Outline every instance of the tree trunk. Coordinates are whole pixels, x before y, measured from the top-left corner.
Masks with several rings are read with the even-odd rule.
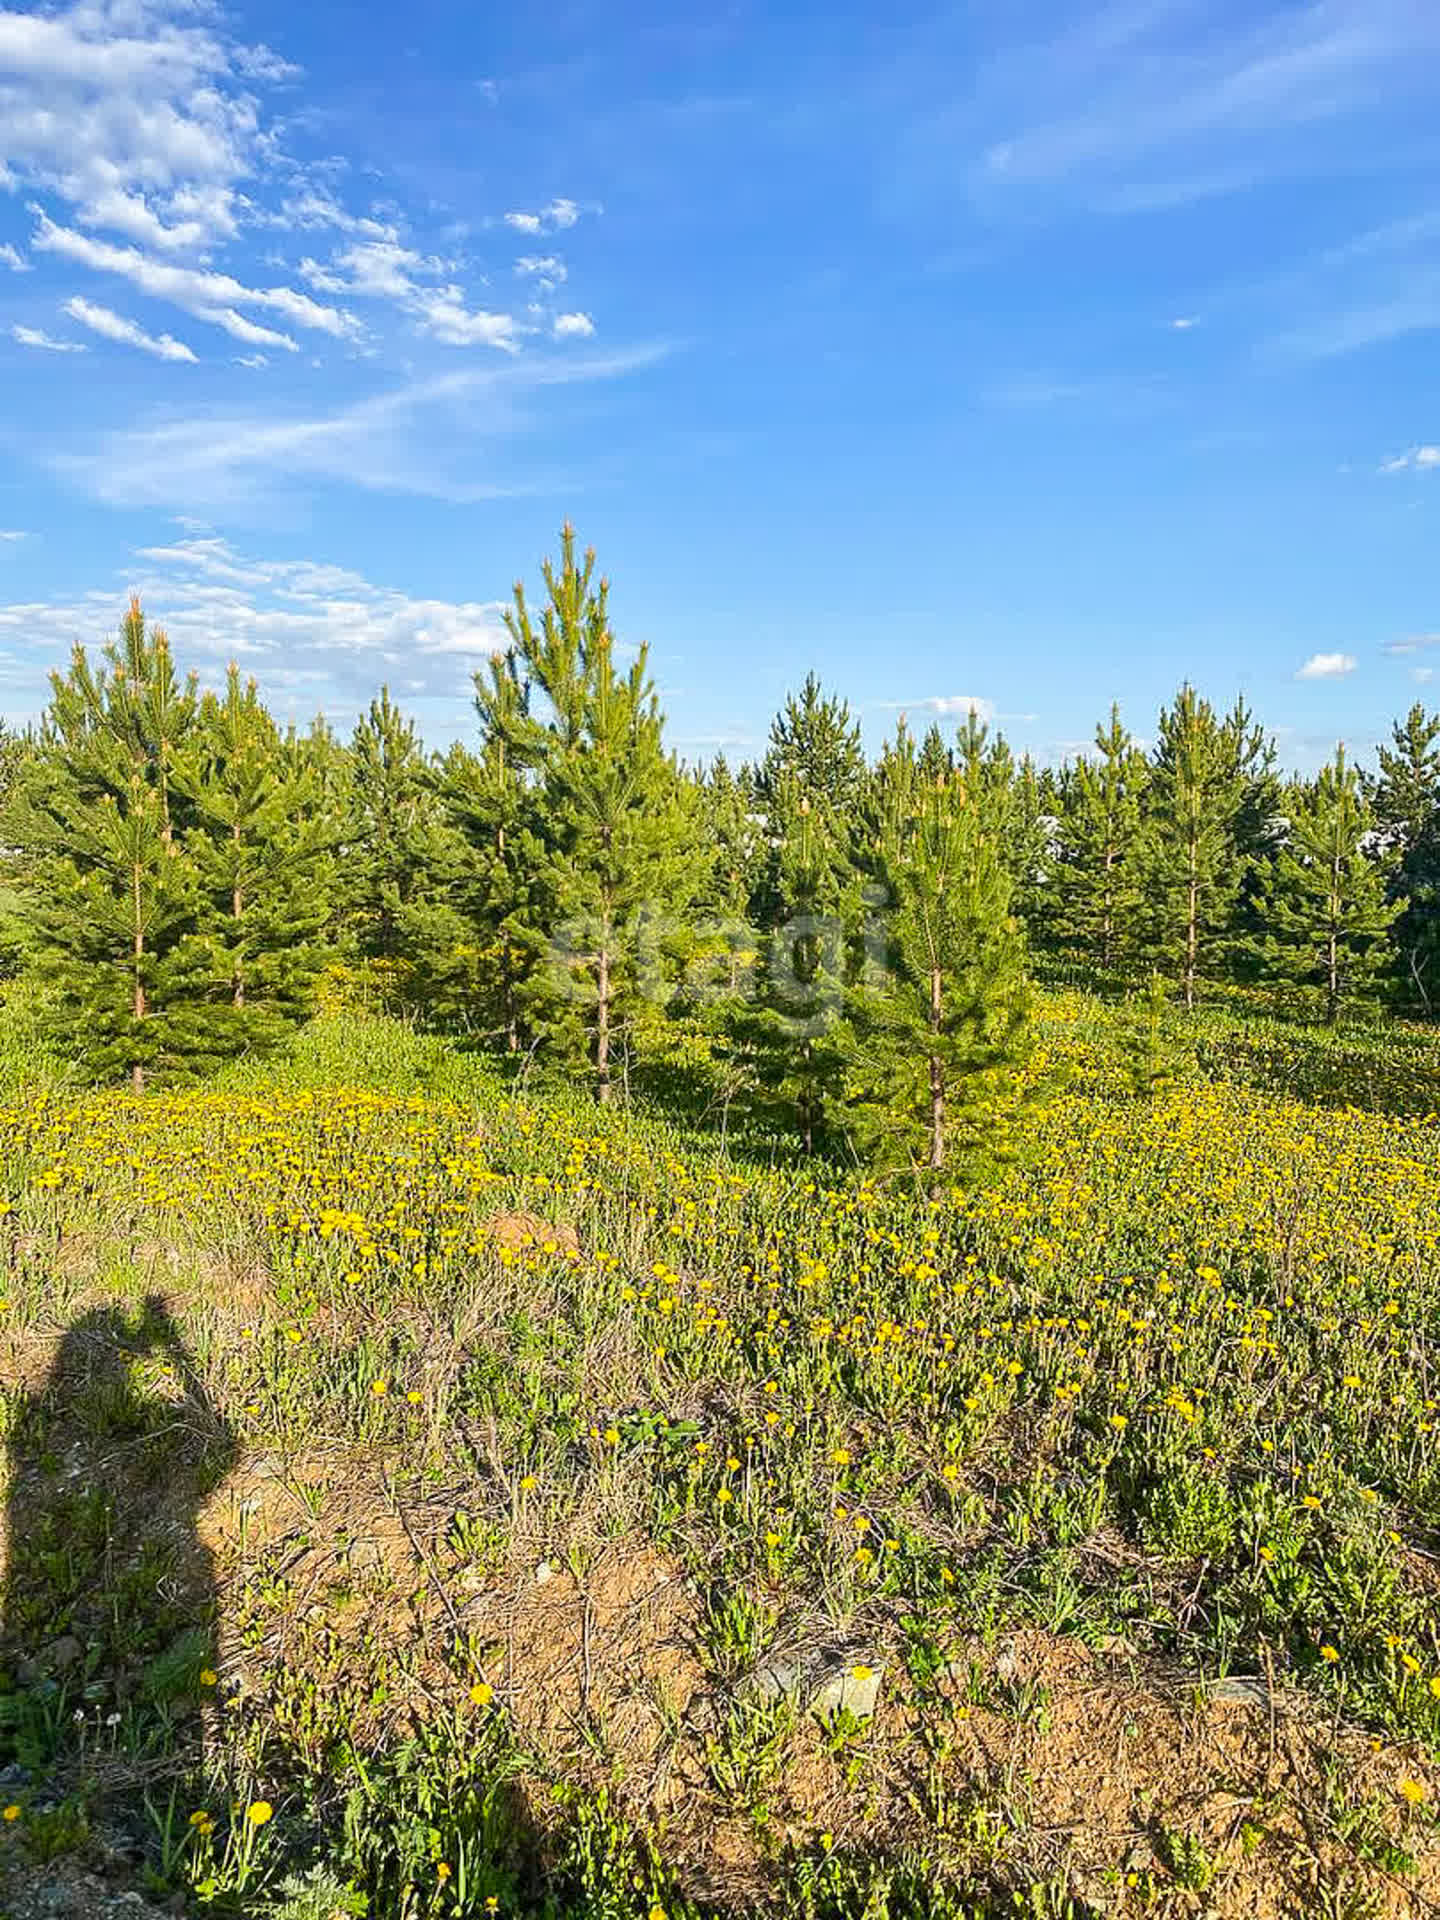
[[[1339,962],[1337,938],[1333,926],[1328,939],[1327,958],[1327,1024],[1334,1025],[1338,1019],[1339,991]]]
[[[1338,859],[1332,863],[1332,890],[1329,902],[1329,922],[1327,942],[1327,1023],[1334,1026],[1338,1019],[1340,963],[1339,931],[1343,909],[1340,886],[1340,863]]]
[[[1184,991],[1187,1011],[1194,1010],[1198,941],[1198,880],[1195,869],[1195,848],[1192,840],[1190,848],[1184,971]]]
[[[1112,963],[1114,943],[1113,910],[1113,869],[1118,856],[1114,844],[1107,844],[1103,860],[1104,884],[1102,892],[1101,948],[1101,965],[1107,972]]]
[[[132,868],[133,936],[133,989],[132,1014],[137,1023],[147,1017],[147,1005],[143,979],[144,933],[141,915],[141,868],[137,865]],[[134,1059],[131,1070],[132,1089],[135,1094],[143,1094],[145,1083],[145,1069],[140,1060]]]
[[[232,887],[232,918],[234,923],[235,955],[232,966],[233,1004],[238,1009],[245,1006],[245,984],[240,954],[240,935],[244,904],[241,886],[237,876]],[[232,841],[238,852],[241,841],[241,830],[238,820],[232,826]]]
[[[945,1164],[945,1093],[941,1060],[938,1051],[932,1050],[929,1057],[930,1117],[929,1168],[937,1177]],[[941,991],[942,983],[940,969],[932,967],[930,974],[930,1021],[932,1032],[938,1036],[942,1006]]]
[[[607,936],[602,938],[597,965],[596,1040],[597,1098],[601,1104],[609,1104],[611,1096],[611,1087],[609,1067],[609,1034],[611,993],[610,976],[610,959]]]

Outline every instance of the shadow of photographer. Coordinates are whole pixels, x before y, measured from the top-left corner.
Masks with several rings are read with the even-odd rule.
[[[11,1783],[57,1795],[113,1771],[156,1781],[190,1774],[202,1759],[206,1701],[214,1698],[217,1600],[214,1565],[197,1527],[200,1509],[238,1456],[236,1435],[213,1404],[163,1296],[151,1294],[135,1313],[113,1305],[89,1310],[66,1331],[42,1387],[11,1408],[5,1573],[0,1623],[0,1763]]]

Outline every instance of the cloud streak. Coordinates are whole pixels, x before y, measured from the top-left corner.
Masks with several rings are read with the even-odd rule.
[[[1114,0],[1060,34],[1004,52],[981,67],[970,108],[947,110],[923,136],[933,148],[973,125],[983,131],[970,184],[992,209],[1020,196],[1050,195],[1114,214],[1153,212],[1240,190],[1268,178],[1334,168],[1333,126],[1342,121],[1386,123],[1406,103],[1433,94],[1433,60],[1440,51],[1440,12],[1409,0],[1315,0],[1233,10],[1229,32],[1184,0]]]
[[[171,302],[196,317],[234,332],[235,309],[253,307],[282,316],[291,323],[342,340],[355,337],[362,329],[353,315],[322,304],[290,287],[250,288],[226,273],[157,260],[133,247],[120,247],[60,226],[36,206],[37,228],[31,243],[34,251],[53,254],[97,272],[122,276],[148,297]]]
[[[534,492],[536,483],[499,476],[501,447],[529,426],[540,397],[547,389],[623,377],[656,363],[666,349],[655,345],[615,352],[524,357],[460,370],[392,387],[333,410],[306,414],[222,413],[115,431],[97,445],[52,455],[54,468],[103,503],[189,510],[195,506],[235,508],[326,481],[373,491],[468,502]]]
[[[10,328],[11,337],[20,345],[26,348],[64,354],[84,353],[88,350],[84,343],[63,340],[52,337],[42,329],[38,329],[17,323]]]
[[[129,345],[164,361],[197,364],[197,357],[190,348],[167,333],[156,336],[147,333],[135,323],[104,307],[75,296],[66,301],[63,310],[68,316],[97,334],[117,343]]]

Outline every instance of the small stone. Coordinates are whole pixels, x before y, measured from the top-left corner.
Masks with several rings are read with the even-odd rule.
[[[1266,1683],[1258,1677],[1228,1676],[1207,1684],[1206,1693],[1213,1700],[1264,1707],[1268,1705],[1269,1695]]]
[[[884,1669],[863,1663],[855,1663],[831,1671],[822,1681],[810,1704],[813,1711],[823,1718],[830,1718],[843,1710],[857,1720],[869,1719],[874,1713]]]
[[[550,1583],[556,1576],[556,1570],[552,1563],[547,1560],[542,1560],[536,1567],[534,1575],[534,1581],[537,1586],[544,1586]]]
[[[740,1698],[764,1702],[786,1699],[799,1703],[806,1691],[807,1665],[800,1655],[778,1655],[763,1663],[741,1681],[736,1692]]]

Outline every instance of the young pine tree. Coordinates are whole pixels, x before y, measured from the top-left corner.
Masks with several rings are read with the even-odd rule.
[[[695,788],[681,776],[663,741],[663,722],[643,647],[626,673],[617,672],[608,609],[608,581],[594,582],[594,550],[577,561],[573,527],[563,528],[560,566],[543,564],[549,603],[535,622],[520,584],[506,616],[520,675],[544,698],[550,716],[542,746],[536,816],[544,837],[539,893],[551,962],[537,973],[536,1021],[558,1052],[586,1059],[598,1100],[611,1101],[618,1057],[629,1047],[641,1005],[667,998],[667,943],[705,882],[707,857],[699,832]]]
[[[214,965],[201,930],[206,909],[197,869],[176,826],[183,802],[174,790],[174,775],[196,720],[194,681],[180,682],[163,630],[147,629],[138,600],[132,600],[118,642],[108,645],[97,670],[77,646],[68,675],[51,675],[52,699],[33,752],[23,759],[4,821],[3,838],[17,853],[15,875],[37,974],[47,988],[47,1015],[73,1056],[98,1078],[125,1076],[139,1093],[153,1072],[183,1072],[222,1056],[226,1041],[213,1016]]]
[[[781,849],[797,815],[795,809],[801,799],[834,830],[833,843],[847,861],[852,857],[851,834],[866,795],[868,775],[859,726],[843,699],[827,694],[812,671],[798,694],[790,694],[771,724],[768,748],[755,776],[756,796],[767,823],[771,854],[756,892],[755,911],[761,926],[774,927],[787,910],[779,875]]]
[[[1139,891],[1136,857],[1140,839],[1142,806],[1148,778],[1147,763],[1112,705],[1109,724],[1096,727],[1094,756],[1084,756],[1061,770],[1055,877],[1055,930],[1058,938],[1107,974],[1119,966],[1131,950]]]
[[[1406,1002],[1429,1017],[1434,1011],[1440,972],[1440,714],[1429,714],[1416,702],[1403,723],[1394,724],[1391,743],[1379,748],[1379,775],[1365,782],[1376,824],[1394,861],[1390,881],[1390,898],[1403,904],[1391,930],[1399,988]]]
[[[546,755],[547,734],[530,712],[528,684],[520,679],[514,648],[492,656],[486,671],[475,676],[475,706],[483,727],[479,752],[456,747],[447,758],[443,775],[447,804],[471,848],[471,872],[462,907],[476,940],[475,1013],[485,1031],[508,1055],[517,1055],[530,1038],[527,1012],[545,944],[538,893],[544,843],[536,813],[536,777]]]
[[[1039,922],[1048,893],[1047,876],[1051,856],[1052,800],[1048,785],[1027,754],[1018,763],[1004,734],[994,733],[972,705],[957,735],[953,764],[964,781],[968,800],[985,822],[1012,882],[1012,910],[1028,925]]]
[[[852,1121],[858,1141],[882,1174],[914,1173],[934,1196],[945,1178],[974,1176],[1008,1159],[1018,1100],[1015,1077],[1026,1053],[1029,1007],[1023,930],[1011,910],[1013,884],[996,839],[959,773],[923,790],[914,809],[887,822],[879,859],[889,904],[887,977],[854,993],[849,1081]]]
[[[754,998],[735,1011],[732,1035],[754,1091],[756,1109],[770,1122],[794,1134],[803,1153],[810,1154],[826,1141],[843,1091],[844,1052],[841,1034],[849,933],[858,918],[858,886],[850,855],[850,836],[825,806],[801,791],[797,778],[782,774],[771,792],[772,827],[780,829],[770,865],[771,920],[760,936]]]
[[[415,727],[392,701],[387,686],[358,723],[351,740],[342,884],[349,933],[362,957],[374,964],[388,992],[402,1003],[448,1013],[463,992],[468,928],[456,902],[470,874],[470,848],[445,809],[439,774],[423,750]]]
[[[1336,1024],[1345,1004],[1373,997],[1389,958],[1386,935],[1404,903],[1388,898],[1388,879],[1396,861],[1376,848],[1375,823],[1354,768],[1347,762],[1343,746],[1315,778],[1292,788],[1289,836],[1272,861],[1260,901],[1264,954],[1271,971],[1317,993],[1326,1023]]]
[[[186,800],[192,824],[185,840],[207,907],[201,924],[216,960],[215,1022],[231,1027],[231,1049],[265,1049],[312,1010],[314,984],[324,957],[322,938],[330,913],[330,861],[335,829],[324,817],[317,775],[301,742],[281,735],[251,680],[242,684],[237,667],[230,666],[224,695],[205,695],[187,745],[172,767],[171,788]]]
[[[1237,838],[1248,789],[1230,724],[1219,719],[1210,704],[1185,685],[1170,709],[1162,710],[1151,768],[1138,865],[1142,896],[1142,925],[1151,963],[1176,980],[1187,1010],[1194,1007],[1200,981],[1217,968],[1246,869]]]

